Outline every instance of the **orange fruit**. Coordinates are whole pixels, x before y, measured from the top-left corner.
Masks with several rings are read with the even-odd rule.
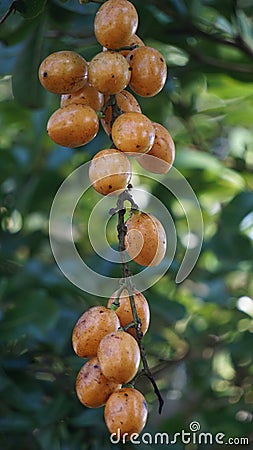
[[[127,231],[125,237],[125,247],[130,257],[137,263],[143,266],[156,266],[161,262],[165,255],[166,249],[166,233],[160,221],[152,215],[139,211],[132,214],[126,223]]]
[[[129,334],[123,331],[117,331],[106,335],[101,341],[98,347],[97,355],[102,372],[106,378],[117,383],[128,383],[137,373],[140,362],[140,351],[136,340]]]
[[[139,46],[137,47],[143,46],[145,45],[143,41],[142,41],[138,35],[135,34],[128,39],[124,45],[124,47],[128,47]],[[119,53],[123,55],[125,57],[129,54],[131,50],[128,50],[124,49],[126,50],[121,50]]]
[[[66,106],[70,104],[83,104],[89,106],[96,111],[100,111],[104,104],[104,95],[96,90],[93,86],[91,86],[89,82],[82,87],[82,88],[77,91],[73,93],[67,94],[63,94],[61,97],[61,102],[60,106],[62,107]]]
[[[111,194],[116,191],[118,193],[126,188],[129,183],[131,176],[131,165],[129,160],[126,155],[118,150],[114,149],[105,149],[100,151],[95,155],[91,161],[89,169],[89,177],[94,189],[99,193],[103,195]]]
[[[123,113],[128,112],[137,112],[141,113],[141,109],[139,104],[135,97],[129,92],[125,90],[124,90],[117,94],[116,93],[115,99],[118,107]],[[104,112],[105,117],[101,120],[101,123],[105,131],[109,136],[111,132],[112,112],[112,106],[107,106]]]
[[[106,335],[117,330],[120,326],[120,322],[115,312],[103,306],[94,306],[81,315],[74,327],[72,335],[72,343],[74,351],[78,356],[86,358],[96,356],[99,343]]]
[[[99,121],[96,112],[89,106],[81,104],[70,104],[58,109],[52,114],[47,123],[47,131],[50,138],[59,145],[74,148],[84,145],[91,141],[96,135],[99,129]]]
[[[155,131],[151,121],[148,117],[141,113],[137,112],[126,112],[117,117],[113,124],[112,129],[112,139],[116,148],[124,152],[131,153],[144,153],[148,151],[152,146],[154,142],[155,136]]]
[[[138,25],[138,14],[133,4],[126,0],[108,0],[100,7],[96,14],[94,22],[94,30],[96,38],[101,45],[109,49],[116,49],[124,45],[134,34]]]
[[[138,95],[145,97],[151,97],[157,94],[164,86],[167,75],[167,67],[163,55],[157,50],[151,47],[146,46],[142,46],[131,51],[126,58],[129,63],[132,70],[131,75],[131,79],[129,85],[132,90]]]
[[[98,54],[91,60],[89,65],[88,72],[88,76],[90,84],[98,91],[104,94],[109,94],[109,95],[118,93],[124,89],[128,84],[130,80],[131,74],[130,68],[126,58],[118,53],[110,51],[106,51]]]
[[[91,408],[95,408],[100,407],[104,405],[111,394],[117,389],[121,388],[121,384],[116,383],[105,378],[101,371],[97,357],[94,357],[86,362],[81,368],[78,374],[76,381],[76,392],[79,399],[81,403],[87,407]]]
[[[129,294],[127,289],[123,289],[118,298],[117,291],[113,293],[108,302],[107,307],[109,308],[116,299],[118,299],[120,306],[115,310],[116,313],[119,318],[121,326],[124,327],[134,321],[132,311]],[[148,303],[145,297],[142,293],[135,289],[133,294],[136,310],[138,316],[141,321],[141,331],[144,336],[148,329],[150,321],[150,312]],[[134,327],[130,327],[126,331],[135,337],[136,337],[136,331]]]
[[[141,166],[145,169],[151,172],[160,174],[164,174],[168,172],[172,165],[174,161],[175,157],[175,146],[172,138],[170,134],[167,129],[160,124],[152,121],[153,126],[155,130],[155,139],[153,145],[149,151],[143,155],[137,156],[136,159]]]
[[[44,88],[50,92],[57,94],[61,94],[75,92],[84,86],[87,82],[88,64],[82,56],[75,52],[66,50],[53,53],[43,60],[39,68],[39,79]]]
[[[145,398],[139,390],[133,388],[125,387],[111,394],[105,405],[104,416],[106,425],[110,433],[115,433],[125,440],[129,440],[134,433],[140,434],[146,423],[148,414],[147,405]]]

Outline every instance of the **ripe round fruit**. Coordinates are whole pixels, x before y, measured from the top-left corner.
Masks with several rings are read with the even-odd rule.
[[[163,55],[157,50],[151,47],[143,46],[131,51],[126,58],[129,63],[132,70],[131,79],[129,85],[132,90],[138,95],[145,97],[151,97],[157,94],[164,86],[167,75],[167,67]]]
[[[88,74],[89,81],[92,86],[98,91],[102,93],[112,95],[121,92],[128,84],[130,80],[131,76],[131,71],[128,63],[124,57],[118,53],[109,51],[105,51],[98,54],[92,59],[89,65]]]
[[[131,305],[128,290],[124,289],[120,294],[119,299],[118,296],[117,291],[113,293],[108,302],[107,306],[109,309],[113,302],[118,298],[120,305],[115,311],[120,321],[121,326],[124,327],[134,321],[133,317]],[[148,303],[145,297],[142,293],[135,289],[133,296],[138,317],[140,318],[141,322],[141,331],[144,336],[148,329],[150,321],[150,312]],[[130,327],[126,331],[135,337],[136,337],[136,331],[134,327]]]
[[[90,408],[95,408],[100,407],[104,405],[111,394],[115,391],[121,388],[121,384],[115,383],[105,378],[101,371],[97,357],[94,357],[86,362],[82,367],[79,372],[76,381],[76,392],[79,399],[81,403]]]
[[[107,195],[112,193],[116,191],[118,193],[126,188],[130,181],[131,177],[131,165],[129,160],[126,155],[118,150],[114,149],[104,149],[97,153],[93,158],[90,164],[89,171],[89,177],[94,189],[98,192],[103,195]]]
[[[140,47],[145,45],[143,41],[142,41],[138,35],[134,34],[124,45],[124,47],[132,47],[136,46]],[[129,54],[131,50],[127,49],[123,50],[122,49],[119,53],[123,55],[125,57]]]
[[[138,14],[133,4],[126,0],[108,0],[100,7],[96,14],[94,22],[94,30],[96,38],[101,45],[109,49],[114,49],[119,48],[124,45],[137,30],[138,22]]]
[[[66,106],[70,104],[83,104],[89,106],[96,111],[100,111],[104,104],[104,98],[103,94],[97,91],[94,87],[89,84],[91,83],[88,83],[79,90],[73,93],[61,95],[61,102],[60,106],[62,107]]]
[[[175,157],[175,146],[172,138],[168,130],[159,123],[153,122],[153,124],[155,131],[155,138],[154,143],[150,150],[146,154],[136,157],[136,159],[141,166],[145,169],[151,172],[160,174],[164,174],[168,172],[172,165],[174,161]]]
[[[137,212],[132,214],[130,218],[126,221],[127,232],[125,236],[125,243],[126,249],[130,257],[137,263],[143,266],[156,266],[161,262],[165,255],[166,249],[166,233],[160,221],[152,215],[141,212]]]
[[[106,335],[101,341],[98,347],[97,355],[101,369],[101,370],[105,377],[114,382],[123,384],[129,382],[136,375],[140,362],[140,351],[136,340],[129,334],[123,331],[117,331]]]
[[[104,413],[105,422],[108,429],[111,434],[114,433],[122,439],[129,440],[134,432],[135,433],[140,434],[146,423],[148,414],[147,405],[145,398],[140,391],[133,388],[126,387],[114,392],[109,398],[106,403]]]
[[[116,147],[120,150],[124,152],[131,153],[144,153],[148,151],[152,146],[154,142],[155,136],[155,131],[151,121],[148,117],[141,113],[135,112],[126,112],[117,117],[113,124],[112,129],[112,139]]]
[[[50,92],[57,94],[71,93],[76,91],[83,87],[87,83],[88,65],[85,59],[78,53],[66,50],[53,53],[43,60],[39,68],[39,79],[44,88]]]
[[[57,109],[50,117],[47,124],[47,131],[50,138],[59,145],[72,148],[81,146],[91,141],[96,135],[99,129],[99,121],[96,112],[91,107],[80,104],[70,104],[70,105]]]
[[[118,107],[123,113],[128,112],[137,112],[141,113],[141,109],[139,104],[135,97],[129,92],[125,90],[124,90],[117,94],[116,93],[115,99]],[[108,135],[111,133],[112,111],[112,106],[108,105],[110,106],[107,106],[104,112],[104,116],[105,116],[101,121],[101,123],[105,131]]]
[[[115,332],[120,327],[120,323],[118,317],[115,312],[103,306],[93,306],[81,316],[74,327],[72,335],[72,343],[74,351],[78,356],[86,358],[96,356],[99,343],[108,333]]]

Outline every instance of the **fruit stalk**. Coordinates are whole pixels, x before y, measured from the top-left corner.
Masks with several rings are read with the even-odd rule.
[[[144,347],[142,344],[142,340],[143,334],[141,330],[141,321],[138,315],[134,299],[134,288],[129,268],[124,256],[125,246],[124,242],[127,229],[125,223],[125,216],[126,210],[124,207],[124,201],[127,200],[131,201],[132,209],[138,209],[138,206],[134,202],[128,191],[124,191],[123,193],[119,195],[117,203],[117,208],[115,208],[114,213],[117,209],[118,215],[118,222],[117,226],[118,234],[118,249],[121,255],[122,265],[122,281],[128,292],[129,296],[133,319],[134,326],[136,330],[136,338],[140,351],[141,360],[143,365],[143,372],[150,381],[153,387],[155,393],[158,399],[159,405],[158,411],[160,415],[161,414],[164,402],[164,401],[158,387],[150,369],[147,361]]]

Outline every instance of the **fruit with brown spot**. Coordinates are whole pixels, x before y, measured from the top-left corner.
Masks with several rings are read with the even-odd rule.
[[[116,332],[120,326],[120,322],[115,312],[103,306],[94,306],[85,312],[78,320],[74,327],[72,335],[72,343],[75,353],[79,356],[85,358],[96,356],[98,347],[101,340],[108,334],[112,332]]]
[[[77,376],[76,383],[76,392],[79,399],[81,403],[87,407],[91,408],[95,408],[100,407],[104,405],[111,394],[115,391],[121,388],[121,384],[115,383],[106,379],[101,371],[97,357],[94,357],[86,362],[81,368]]]
[[[92,140],[96,135],[99,129],[99,121],[96,112],[89,106],[81,104],[68,104],[70,105],[58,109],[52,114],[47,123],[47,131],[50,138],[59,145],[72,148],[78,147],[86,144]]]
[[[87,82],[88,64],[84,58],[79,54],[72,51],[66,50],[64,51],[54,52],[45,58],[42,62],[39,68],[39,78],[42,85],[47,91],[57,94],[62,94],[75,92],[84,86]]]
[[[124,327],[133,322],[134,322],[130,300],[129,294],[127,289],[123,289],[118,297],[117,291],[113,293],[108,302],[107,307],[110,308],[113,303],[119,301],[119,307],[115,311],[120,321],[121,326]],[[137,314],[141,322],[141,326],[140,330],[144,336],[148,329],[150,321],[150,312],[148,303],[144,295],[139,291],[135,289],[133,295],[133,297]],[[135,337],[136,337],[136,329],[133,327],[129,327],[126,331]]]
[[[133,388],[125,387],[111,394],[105,405],[104,416],[107,428],[111,434],[115,433],[120,439],[129,440],[134,433],[140,434],[146,423],[148,414],[147,405],[145,398],[139,390]]]
[[[98,347],[97,356],[100,364],[101,370],[105,377],[114,382],[123,384],[129,382],[137,373],[140,362],[140,351],[136,340],[129,334],[123,331],[117,331],[106,335],[101,341]]]
[[[165,231],[160,221],[155,217],[153,215],[138,211],[138,212],[132,214],[126,223],[127,231],[125,237],[125,243],[126,249],[130,257],[137,263],[143,266],[156,266],[161,262],[165,255],[166,249],[166,243],[167,243]]]

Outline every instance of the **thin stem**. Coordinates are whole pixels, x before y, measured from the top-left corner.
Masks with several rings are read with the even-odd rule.
[[[128,292],[132,312],[133,320],[134,321],[129,324],[129,328],[134,326],[136,333],[136,340],[138,344],[140,352],[141,359],[143,366],[143,372],[147,377],[150,381],[153,387],[155,393],[158,399],[159,405],[158,413],[161,414],[164,402],[158,387],[152,374],[147,361],[144,347],[142,343],[143,334],[141,330],[141,320],[138,315],[136,308],[134,297],[134,286],[131,273],[129,269],[128,264],[125,260],[125,254],[124,256],[125,246],[125,237],[127,230],[124,219],[125,217],[126,209],[124,208],[124,204],[125,200],[131,201],[132,209],[138,209],[138,207],[133,200],[128,191],[124,191],[118,198],[117,204],[116,208],[110,211],[112,213],[118,212],[118,222],[117,226],[118,236],[118,249],[121,254],[122,266],[122,277],[124,285]]]
[[[15,0],[17,1],[13,1],[6,13],[4,14],[0,20],[0,25],[4,23],[6,20],[11,14],[11,13],[16,11],[19,1],[20,0]]]
[[[130,193],[131,185],[129,185],[127,190],[123,191],[118,197],[116,208],[111,208],[109,212],[110,215],[113,215],[117,213],[121,210],[125,209],[124,207],[124,203],[125,201],[129,201],[131,205],[131,210],[137,210],[139,209],[137,204],[134,201],[131,194]],[[123,247],[123,250],[119,249],[119,251],[123,251],[124,249]]]

